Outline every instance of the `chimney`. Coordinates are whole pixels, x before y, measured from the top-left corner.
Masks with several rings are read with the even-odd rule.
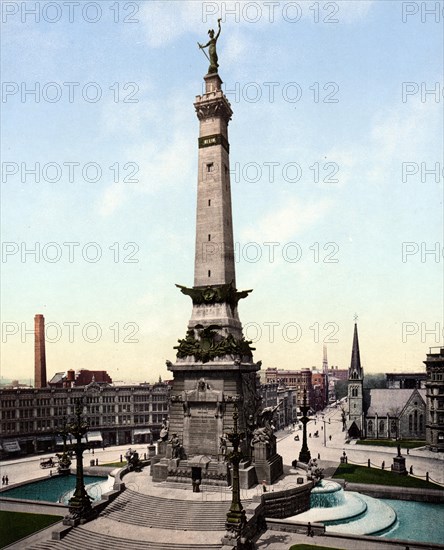
[[[35,317],[35,367],[34,388],[42,388],[47,386],[46,371],[45,335],[44,316],[38,313]]]

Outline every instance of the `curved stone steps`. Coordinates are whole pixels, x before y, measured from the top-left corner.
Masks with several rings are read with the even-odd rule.
[[[83,550],[87,549],[102,550],[186,550],[194,549],[199,550],[220,550],[222,544],[195,544],[186,542],[186,534],[185,532],[183,544],[152,542],[145,540],[136,540],[111,536],[100,533],[93,532],[79,526],[70,531],[66,537],[59,541],[46,541],[27,547],[27,550]]]
[[[198,501],[170,499],[139,493],[128,489],[123,493],[101,513],[100,517],[105,517],[111,520],[150,528],[198,531],[224,531],[227,512],[230,506],[230,501]]]

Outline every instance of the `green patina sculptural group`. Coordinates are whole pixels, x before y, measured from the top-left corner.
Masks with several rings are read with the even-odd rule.
[[[175,285],[180,289],[182,293],[191,297],[194,305],[200,305],[204,304],[208,305],[218,303],[228,303],[232,310],[236,307],[240,299],[246,298],[252,290],[240,291],[237,290],[232,281],[231,283],[215,286],[209,286],[201,288],[190,288],[179,285]]]
[[[249,345],[253,342],[243,339],[237,339],[231,334],[225,337],[221,336],[215,329],[221,328],[215,325],[210,325],[209,327],[203,328],[195,328],[198,333],[198,339],[195,335],[195,329],[188,330],[185,338],[178,340],[179,345],[174,347],[177,351],[177,358],[183,358],[194,356],[195,361],[201,361],[205,363],[219,357],[226,355],[234,355],[241,358],[245,357],[251,360],[253,348]]]

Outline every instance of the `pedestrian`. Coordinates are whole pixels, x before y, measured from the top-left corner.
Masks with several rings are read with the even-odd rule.
[[[332,437],[333,436],[329,435],[329,439],[331,442]]]
[[[309,438],[311,438],[311,431],[309,434]]]
[[[52,477],[52,470],[50,470],[50,474],[49,472],[50,477]]]
[[[92,454],[94,455],[94,447],[92,450]]]
[[[320,460],[320,453],[318,453],[318,457],[317,455],[318,460]]]
[[[407,448],[407,455],[409,455],[409,448]]]
[[[5,485],[8,485],[9,484],[9,480],[8,475],[5,475]]]
[[[311,537],[315,536],[314,535],[311,525],[311,522],[308,522],[307,529],[307,536]]]
[[[384,470],[385,468],[385,461],[383,461],[382,464],[381,468]]]
[[[2,476],[2,485],[5,485],[5,476]]]
[[[411,464],[409,471],[412,476],[413,474],[413,467]]]

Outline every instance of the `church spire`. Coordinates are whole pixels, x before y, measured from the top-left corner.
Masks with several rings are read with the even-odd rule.
[[[358,335],[357,325],[356,321],[354,327],[354,332],[352,350],[351,362],[349,372],[349,379],[363,379],[363,371],[361,366]]]

